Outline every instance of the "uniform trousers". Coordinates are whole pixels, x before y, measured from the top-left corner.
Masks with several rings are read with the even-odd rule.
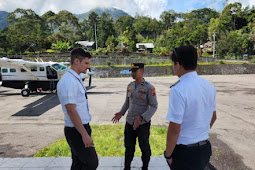
[[[209,163],[210,157],[212,153],[211,149],[211,145],[209,141],[206,144],[199,146],[186,147],[185,145],[176,145],[176,146],[172,154],[172,159],[173,161],[171,165],[169,165],[170,169],[173,170],[204,170],[208,163]]]
[[[133,130],[133,126],[126,122],[125,129],[125,133],[124,131],[125,137],[124,141],[125,143],[125,166],[124,164],[125,168],[124,170],[130,170],[130,166],[134,156],[135,151],[136,139],[138,136],[138,140],[140,148],[142,153],[142,157],[141,157],[143,164],[142,170],[147,170],[148,168],[149,163],[151,154],[150,143],[149,145],[150,128],[151,122],[148,122],[139,126],[136,130]]]
[[[79,132],[73,127],[65,127],[64,130],[65,135],[67,142],[69,145],[71,149],[72,157],[72,161],[71,170],[96,170],[96,169],[98,166],[98,159],[97,154],[94,147],[85,148],[82,138]],[[89,135],[91,136],[91,129],[89,124],[85,124],[84,127]]]

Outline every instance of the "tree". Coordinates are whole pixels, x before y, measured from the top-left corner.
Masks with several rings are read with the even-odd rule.
[[[155,19],[151,19],[149,24],[148,27],[148,31],[149,31],[151,36],[153,37],[153,38],[155,42],[156,38],[161,31],[158,21]]]
[[[242,4],[237,2],[236,3],[227,5],[223,10],[221,15],[220,18],[219,17],[221,23],[224,27],[226,33],[231,31],[233,30],[237,30],[242,28],[242,27],[247,25],[247,19],[245,18],[246,12],[247,14],[247,9],[243,8],[245,9],[242,8]]]
[[[89,24],[90,24],[92,29],[94,33],[95,34],[92,34],[94,39],[96,43],[96,50],[97,48],[97,35],[96,37],[97,29],[97,25],[99,21],[99,17],[97,13],[93,11],[93,12],[90,13],[88,19]],[[92,32],[91,30],[90,32]]]
[[[105,13],[101,13],[103,14],[101,15],[100,20],[98,24],[98,45],[103,48],[104,46],[105,48],[105,43],[108,37],[108,36],[115,35],[113,23],[113,19],[110,14]]]
[[[150,18],[142,16],[138,16],[137,15],[136,20],[134,24],[134,28],[136,32],[144,36],[145,36],[149,35],[148,30],[149,25],[150,21]]]
[[[124,33],[123,32],[130,28],[133,28],[134,20],[135,19],[131,16],[121,16],[119,17],[118,17],[114,24],[114,28],[116,33],[118,34],[116,35],[120,35]]]
[[[160,16],[160,18],[163,22],[165,26],[165,29],[167,29],[171,27],[175,22],[178,16],[177,12],[176,14],[174,10],[170,10],[168,11],[164,11]]]
[[[218,54],[218,55],[223,56],[227,56],[225,55],[232,54],[238,56],[238,55],[240,56],[247,50],[249,42],[247,41],[249,36],[247,33],[243,33],[239,31],[231,31],[225,38],[221,38],[216,45],[217,50]]]
[[[6,35],[8,31],[8,27],[3,28],[5,29],[0,30],[0,48],[4,48],[3,49],[6,53],[7,51],[10,46],[8,43],[9,43],[7,39],[7,36]]]
[[[208,8],[204,8],[202,9],[194,10],[189,13],[186,14],[184,18],[186,19],[184,20],[188,20],[197,19],[200,24],[202,24],[209,23],[211,18],[217,18],[219,15],[219,13],[212,9]]]
[[[9,14],[7,20],[8,22],[13,23],[8,27],[8,31],[6,34],[6,38],[8,41],[10,45],[15,52],[23,52],[28,49],[30,49],[34,50],[34,48],[40,49],[42,47],[44,39],[47,36],[44,31],[44,26],[43,22],[39,16],[33,11],[30,9],[26,10],[17,8],[14,12],[10,13]]]
[[[63,10],[64,11],[60,11],[57,15],[57,23],[59,23],[59,28],[58,26],[59,32],[59,33],[66,37],[71,43],[73,43],[77,40],[80,40],[82,36],[81,29],[80,24],[79,26],[78,18],[71,13],[67,11]]]
[[[51,11],[49,11],[47,12],[41,16],[41,17],[45,24],[45,27],[49,27],[47,28],[50,30],[50,34],[52,35],[54,34],[54,30],[56,30],[60,25],[57,20],[57,17],[55,13]]]

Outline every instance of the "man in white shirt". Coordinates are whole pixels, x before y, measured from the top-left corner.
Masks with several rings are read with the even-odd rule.
[[[72,163],[71,170],[95,170],[98,165],[98,159],[91,136],[91,129],[89,123],[91,120],[91,116],[89,112],[88,101],[86,93],[86,89],[80,76],[81,73],[86,73],[86,71],[89,67],[91,55],[87,52],[80,48],[76,48],[71,51],[71,69],[68,70],[58,83],[57,87],[57,91],[60,102],[61,103],[65,118],[65,126],[64,130],[66,139],[71,149],[72,155]]]
[[[179,78],[178,82],[171,86],[171,89],[169,97],[169,106],[168,113],[166,118],[169,122],[166,150],[164,155],[171,169],[172,170],[184,170],[182,169],[203,170],[209,162],[212,151],[211,150],[211,145],[208,139],[209,137],[209,131],[216,119],[216,89],[210,82],[198,76],[196,71],[197,63],[197,50],[192,46],[183,46],[183,45],[173,50],[171,57],[173,64],[173,69]]]

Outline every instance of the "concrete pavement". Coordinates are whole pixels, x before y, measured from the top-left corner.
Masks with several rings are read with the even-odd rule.
[[[32,157],[28,158],[0,158],[0,170],[70,170],[71,162],[71,158],[69,157],[38,157],[30,158]],[[99,157],[99,165],[98,170],[121,170],[123,169],[124,161],[124,157]],[[160,157],[151,157],[150,165],[149,166],[149,170],[168,170],[170,169],[167,164],[163,156],[158,156]],[[135,157],[133,161],[131,166],[133,170],[137,170],[141,169],[142,163],[142,162],[140,157]]]

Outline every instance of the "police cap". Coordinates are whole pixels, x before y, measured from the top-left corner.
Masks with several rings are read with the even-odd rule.
[[[135,71],[139,69],[140,68],[144,68],[144,63],[132,63],[131,65],[131,69],[128,71]]]

